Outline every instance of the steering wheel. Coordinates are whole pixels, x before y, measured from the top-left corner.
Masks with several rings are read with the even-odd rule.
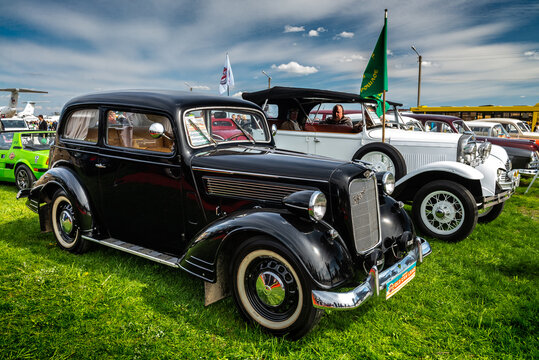
[[[246,136],[242,133],[237,134],[233,135],[232,136],[226,139],[226,141],[230,141],[237,138],[241,136]]]
[[[226,141],[222,136],[214,133],[213,135],[212,133],[212,138],[222,141]]]

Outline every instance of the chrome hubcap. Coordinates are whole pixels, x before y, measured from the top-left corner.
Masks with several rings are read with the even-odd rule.
[[[63,210],[60,215],[59,221],[63,232],[67,234],[70,234],[73,228],[73,219],[71,213],[65,210]]]
[[[281,304],[284,300],[285,296],[285,288],[283,283],[278,276],[274,273],[270,271],[265,271],[259,275],[256,284],[256,288],[257,294],[260,300],[265,304],[271,306],[277,306]]]

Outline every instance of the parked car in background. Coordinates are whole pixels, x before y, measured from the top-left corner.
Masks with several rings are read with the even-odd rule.
[[[493,147],[488,143],[478,143],[471,135],[427,133],[390,128],[383,129],[380,118],[375,114],[376,100],[362,98],[356,94],[314,89],[275,87],[267,90],[242,94],[243,98],[273,108],[277,117],[269,120],[275,127],[275,143],[281,148],[327,156],[341,160],[369,162],[374,169],[393,172],[397,181],[394,195],[398,200],[411,202],[414,222],[422,232],[431,236],[450,241],[460,241],[472,232],[478,220],[478,210],[486,210],[480,219],[485,222],[492,221],[502,212],[505,201],[510,198],[520,179],[506,167],[511,165],[503,148]],[[307,115],[323,104],[327,107],[335,103],[343,104],[345,112],[348,107],[360,107],[363,113],[362,124],[355,129],[341,125],[313,123]],[[279,126],[285,121],[290,108],[298,106],[305,122],[301,131],[278,130]],[[385,142],[381,141],[385,130]],[[394,106],[401,105],[389,102]]]
[[[0,133],[0,181],[15,182],[16,186],[20,189],[30,188],[36,179],[40,178],[48,169],[49,149],[55,137],[55,132],[43,131],[5,131]]]
[[[415,235],[412,223],[401,203],[390,197],[394,187],[394,178],[389,172],[375,172],[363,164],[329,159],[276,148],[261,108],[250,102],[235,98],[166,91],[121,91],[86,95],[73,99],[65,105],[59,123],[57,142],[51,148],[50,169],[31,189],[19,192],[19,197],[28,196],[27,206],[38,213],[42,230],[53,232],[60,247],[75,254],[85,251],[90,243],[101,244],[183,270],[205,281],[206,305],[232,293],[240,314],[270,333],[298,338],[306,334],[317,322],[326,308],[353,309],[381,291],[389,298],[414,276],[417,266],[431,251],[428,242]]]
[[[464,122],[461,118],[453,116],[429,114],[424,114],[402,113],[403,116],[417,119],[422,122],[429,131],[458,133],[462,134],[467,133],[475,133],[477,140],[482,141],[488,141],[505,149],[511,161],[513,169],[517,169],[522,176],[533,176],[537,171],[537,164],[539,160],[539,145],[532,140],[499,137],[485,136],[476,133],[470,128],[468,124],[474,124],[476,121],[468,122]],[[477,124],[489,124],[493,127],[500,124],[489,122],[477,122]],[[505,127],[502,131],[506,132]]]
[[[512,138],[510,136],[502,125],[498,123],[477,121],[468,121],[464,123],[473,131],[475,135],[480,136],[502,138]]]
[[[0,131],[14,131],[25,130],[29,130],[29,128],[27,124],[24,119],[20,118],[4,118],[0,119]]]
[[[480,121],[500,123],[504,127],[511,137],[522,139],[529,139],[534,140],[539,145],[539,133],[532,132],[528,125],[522,120],[505,118],[489,118],[487,119],[481,119]]]

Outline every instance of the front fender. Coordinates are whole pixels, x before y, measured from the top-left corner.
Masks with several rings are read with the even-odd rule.
[[[214,222],[201,231],[191,242],[186,253],[180,261],[180,266],[186,271],[207,281],[217,282],[217,264],[220,257],[229,266],[235,249],[239,247],[240,243],[256,235],[267,235],[287,248],[294,254],[307,271],[318,288],[323,289],[335,288],[347,282],[354,274],[354,268],[352,258],[340,236],[332,239],[328,231],[332,229],[328,224],[321,222],[314,222],[300,218],[284,210],[254,209],[235,213]]]
[[[484,175],[476,169],[468,165],[453,161],[440,161],[427,164],[411,172],[396,182],[395,192],[391,195],[398,200],[403,201],[412,201],[418,190],[423,186],[433,181],[440,180],[450,180],[461,184],[468,189],[478,202],[483,198],[482,182],[484,181]]]
[[[91,231],[93,227],[92,213],[89,198],[86,191],[79,180],[76,174],[71,169],[63,167],[57,167],[48,170],[42,177],[35,182],[28,197],[30,201],[33,200],[39,203],[46,202],[50,203],[55,192],[60,188],[64,190],[72,202],[75,210],[75,215],[82,233],[87,233]],[[44,211],[49,207],[43,207]],[[40,212],[42,211],[40,206]]]

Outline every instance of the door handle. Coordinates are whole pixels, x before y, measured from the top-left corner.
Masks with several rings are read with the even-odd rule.
[[[101,163],[97,163],[96,162],[95,167],[103,169],[106,168],[106,165]]]
[[[321,141],[319,139],[315,137],[314,140],[315,143],[319,143]]]

